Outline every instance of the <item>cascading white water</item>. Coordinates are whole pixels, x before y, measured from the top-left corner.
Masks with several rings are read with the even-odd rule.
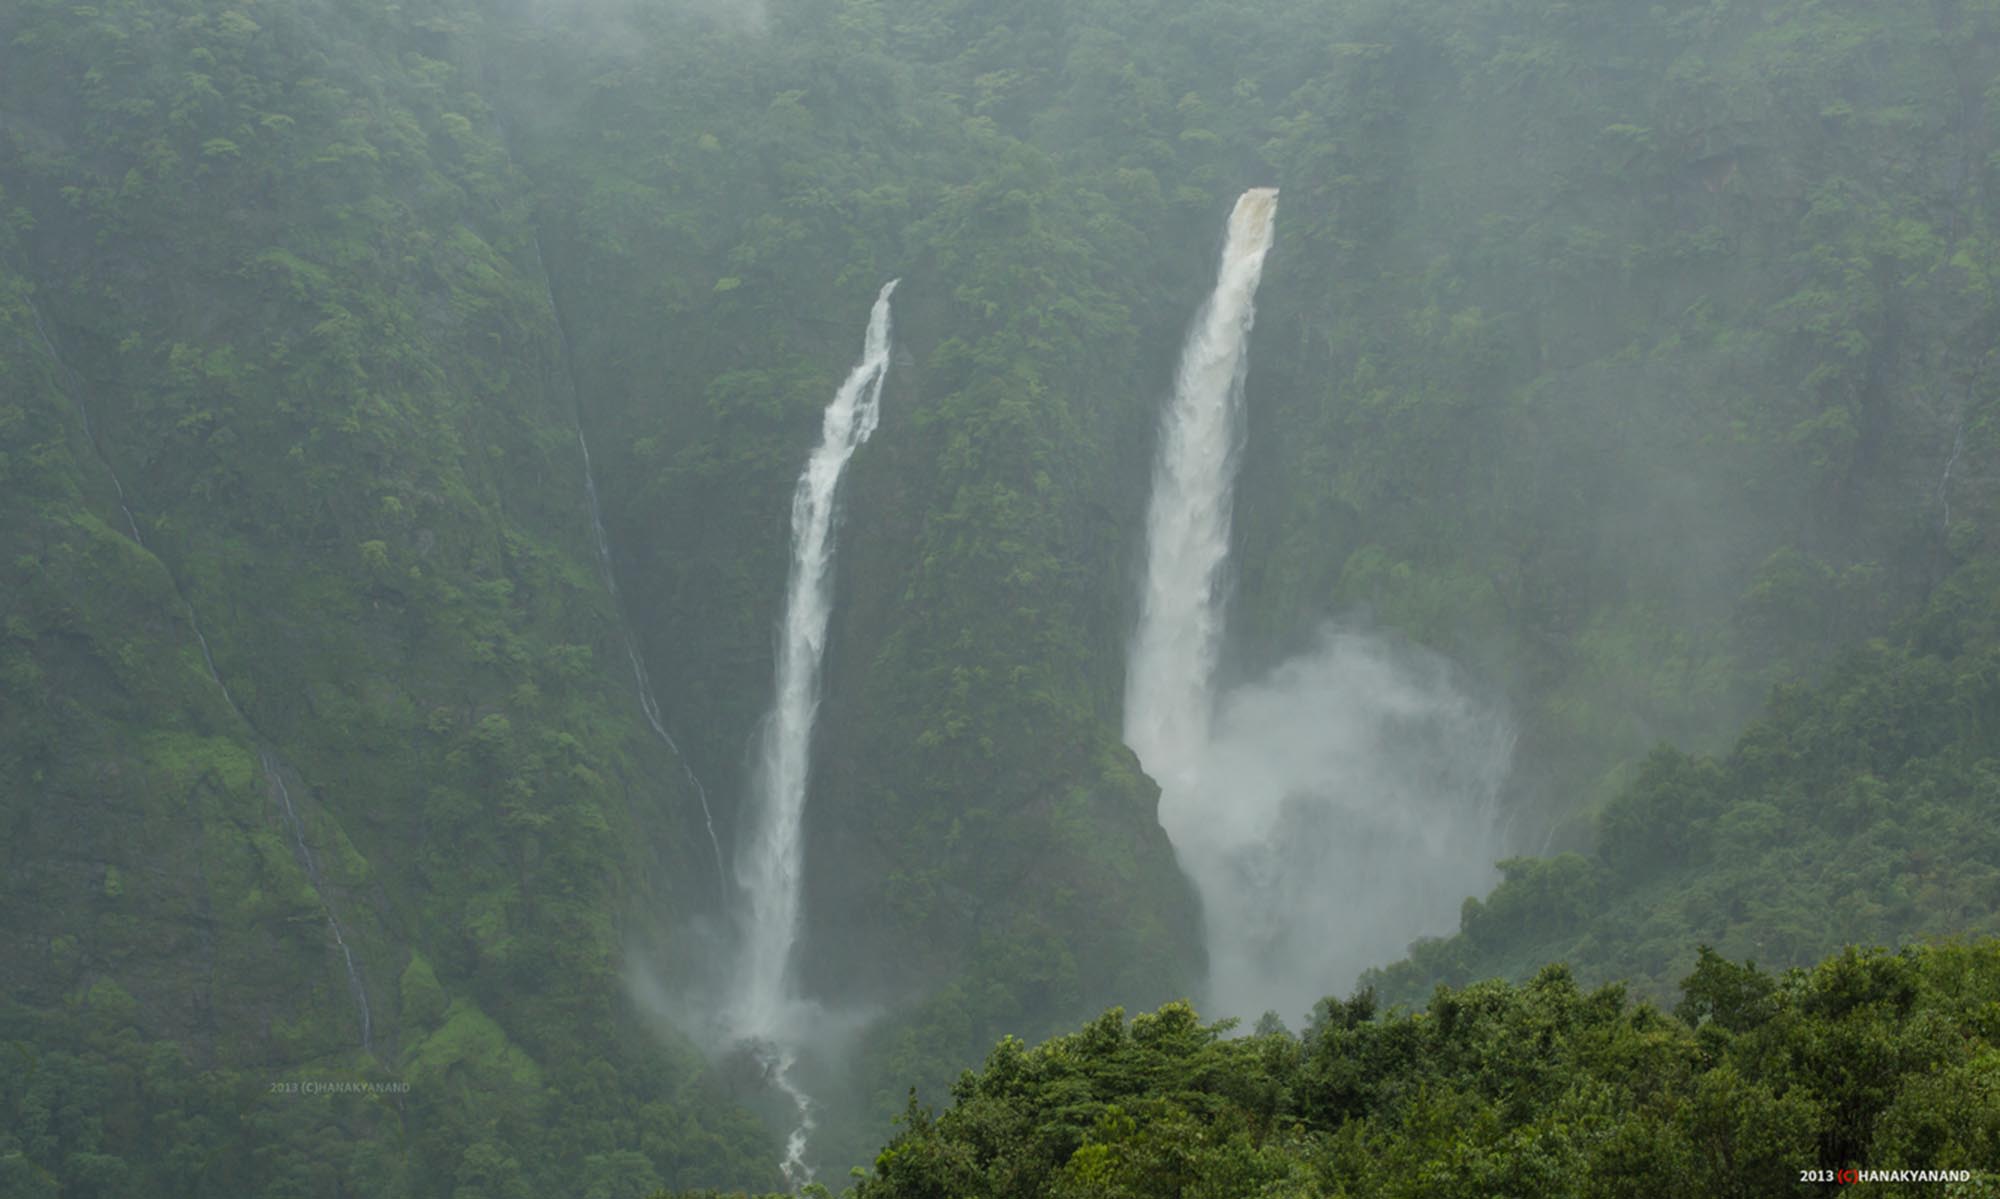
[[[1276,191],[1245,192],[1232,213],[1217,285],[1190,332],[1160,435],[1147,528],[1147,571],[1128,663],[1125,721],[1126,740],[1161,785],[1160,820],[1202,899],[1211,972],[1207,1001],[1214,1014],[1249,1019],[1271,1010],[1295,1017],[1368,966],[1393,960],[1415,935],[1448,930],[1464,895],[1491,885],[1498,848],[1495,811],[1513,740],[1506,722],[1459,693],[1448,664],[1429,654],[1349,633],[1326,632],[1313,649],[1219,698],[1214,681],[1223,636],[1232,496],[1243,432],[1242,400],[1254,295],[1272,239]]]
[[[267,748],[260,748],[259,755],[263,772],[294,842],[300,862],[326,917],[335,946],[339,950],[352,993],[356,1000],[363,1051],[372,1051],[372,1014],[364,981],[347,942],[333,906],[322,887],[320,877],[275,754]],[[111,481],[132,542],[143,550],[148,550],[115,467],[98,444],[80,380],[58,352],[43,323],[38,307],[31,303],[31,314],[42,344],[68,388],[89,444]],[[255,736],[258,731],[234,697],[220,673],[194,605],[168,569],[169,581],[181,602],[210,677],[233,715]]]
[[[834,531],[839,484],[854,452],[875,430],[890,357],[890,299],[898,280],[883,285],[871,312],[861,357],[824,412],[821,440],[797,482],[791,510],[791,557],[783,616],[777,642],[773,702],[762,727],[759,752],[752,776],[752,825],[736,869],[746,906],[743,946],[729,1020],[734,1034],[769,1046],[760,1056],[777,1085],[793,1098],[801,1120],[788,1145],[785,1173],[794,1184],[810,1176],[802,1158],[813,1124],[810,1101],[791,1079],[794,1052],[781,1047],[790,1035],[795,998],[788,975],[799,929],[804,847],[802,833],[813,728],[819,701],[819,679],[833,597]]]
[[[1254,318],[1254,296],[1272,240],[1278,190],[1260,187],[1243,193],[1230,216],[1217,284],[1191,328],[1177,373],[1174,393],[1161,427],[1147,523],[1147,569],[1138,623],[1128,659],[1125,738],[1169,795],[1185,796],[1207,737],[1213,699],[1211,689],[1223,632],[1225,579],[1235,472],[1243,434],[1242,398],[1248,338]]]

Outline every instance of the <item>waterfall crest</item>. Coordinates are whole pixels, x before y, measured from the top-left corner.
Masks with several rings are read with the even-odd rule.
[[[1206,1001],[1215,1015],[1252,1019],[1269,1010],[1294,1019],[1367,968],[1399,957],[1413,936],[1450,930],[1464,895],[1485,890],[1495,878],[1497,797],[1511,757],[1512,731],[1504,720],[1461,694],[1449,664],[1432,654],[1330,629],[1315,646],[1260,679],[1218,696],[1214,682],[1224,634],[1233,489],[1244,435],[1243,396],[1254,296],[1272,240],[1277,191],[1253,188],[1232,211],[1217,284],[1191,328],[1161,428],[1147,523],[1147,568],[1128,660],[1125,738],[1161,786],[1160,821],[1202,899],[1211,976]]]
[[[813,1123],[811,1102],[790,1078],[795,1053],[779,1046],[791,1033],[789,1009],[797,1002],[788,975],[799,929],[804,849],[802,831],[813,728],[819,701],[819,680],[831,610],[838,488],[853,453],[875,431],[890,349],[890,299],[898,280],[884,284],[872,308],[861,359],[838,389],[823,417],[821,439],[797,482],[791,509],[791,558],[782,620],[778,632],[773,702],[763,724],[751,783],[752,823],[736,867],[745,902],[744,940],[729,1022],[735,1036],[769,1044],[769,1051],[759,1054],[776,1084],[794,1100],[801,1121],[787,1146],[786,1175],[795,1184],[811,1176],[802,1158]]]

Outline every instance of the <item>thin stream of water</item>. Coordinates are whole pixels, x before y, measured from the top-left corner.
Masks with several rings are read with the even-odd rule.
[[[730,874],[715,826],[709,794],[667,726],[636,641],[618,584],[611,544],[604,522],[590,451],[582,422],[581,399],[571,387],[575,406],[572,416],[583,469],[583,475],[601,578],[612,597],[618,619],[620,637],[633,674],[640,705],[649,727],[680,765],[699,802],[704,825],[716,865],[718,884],[726,897]],[[566,363],[574,361],[573,350],[554,294],[537,233],[531,239],[537,268]]]
[[[298,857],[327,920],[335,946],[339,951],[358,1010],[363,1051],[372,1051],[372,1017],[366,987],[331,900],[326,893],[283,776],[281,764],[271,748],[259,746],[259,760],[269,788],[292,835]],[[111,481],[133,543],[151,553],[137,523],[121,479],[96,437],[81,381],[57,349],[42,320],[38,306],[31,302],[30,309],[39,338],[66,384],[93,453]],[[240,706],[221,675],[196,609],[170,569],[166,572],[199,647],[207,673],[238,720],[256,737],[256,727]]]

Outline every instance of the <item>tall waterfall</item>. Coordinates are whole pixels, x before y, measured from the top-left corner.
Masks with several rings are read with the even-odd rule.
[[[1242,400],[1248,339],[1254,318],[1254,296],[1272,240],[1278,191],[1262,187],[1242,194],[1230,217],[1217,284],[1191,328],[1177,373],[1173,397],[1162,423],[1147,524],[1148,564],[1138,623],[1128,660],[1125,738],[1169,795],[1185,797],[1207,736],[1213,699],[1211,689],[1223,633],[1225,580],[1235,473],[1243,436]]]
[[[292,834],[297,855],[315,892],[323,896],[325,889],[315,860],[306,839],[303,825],[293,805],[281,764],[272,751],[265,749],[259,753],[261,767],[278,801],[288,829]],[[364,1050],[372,1050],[372,1014],[365,987],[339,921],[331,906],[323,901],[323,908],[333,940],[342,957],[362,1024],[362,1045]]]
[[[797,482],[791,509],[791,561],[775,666],[774,701],[764,722],[752,782],[751,836],[739,855],[737,876],[744,890],[747,917],[731,1022],[736,1036],[776,1042],[788,1036],[793,995],[788,975],[799,928],[803,863],[802,827],[820,675],[832,600],[835,519],[839,485],[853,453],[877,428],[881,392],[889,363],[890,299],[898,280],[883,285],[871,312],[861,357],[824,412],[821,440]],[[796,1181],[805,1171],[802,1152],[813,1125],[809,1101],[790,1080],[793,1053],[779,1048],[765,1058],[765,1067],[798,1106],[801,1124],[788,1145],[786,1174]]]
[[[1243,439],[1243,393],[1254,296],[1272,240],[1276,190],[1254,189],[1241,196],[1230,218],[1218,283],[1191,328],[1161,429],[1147,527],[1147,569],[1128,661],[1125,738],[1161,785],[1160,820],[1202,898],[1211,975],[1206,1002],[1217,1015],[1252,1019],[1269,1010],[1294,1019],[1369,967],[1395,960],[1416,935],[1450,931],[1464,896],[1491,885],[1499,844],[1494,810],[1511,755],[1512,731],[1502,718],[1463,695],[1450,665],[1431,653],[1329,628],[1314,647],[1257,680],[1218,696],[1214,683],[1224,631],[1233,486]]]

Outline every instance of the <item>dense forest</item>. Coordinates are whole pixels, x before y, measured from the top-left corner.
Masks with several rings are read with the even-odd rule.
[[[1010,1038],[954,1087],[952,1107],[938,1116],[911,1104],[900,1131],[853,1194],[859,1199],[928,1199],[935,1196],[1492,1196],[1743,1196],[1822,1193],[1827,1183],[1856,1184],[1857,1194],[1907,1193],[1910,1183],[1944,1183],[1941,1194],[1991,1194],[1990,1165],[2000,1145],[2000,1108],[1994,1101],[1996,942],[1879,954],[1847,953],[1775,976],[1704,950],[1672,1015],[1611,986],[1585,992],[1559,964],[1517,986],[1495,981],[1439,992],[1422,1012],[1379,1015],[1371,993],[1322,1003],[1300,1035],[1274,1025],[1231,1040],[1179,1003],[1129,1021],[1116,1009],[1078,1031],[1029,1050]],[[1865,1169],[1800,1165],[1860,1161]]]
[[[798,1058],[820,1181],[862,1194],[1763,1194],[1814,1168],[1981,1168],[2000,1146],[1993,944],[1938,939],[2000,933],[2000,614],[2000,4],[1987,0],[1238,0],[8,0],[0,5],[0,981],[0,1194],[30,1196],[640,1196],[781,1186],[792,1112],[759,1054],[714,1042],[705,1018],[734,949],[756,738],[770,703],[797,481],[883,284],[900,277],[878,429],[847,469],[815,727],[794,979],[824,1018]],[[1438,897],[1458,925],[1388,930],[1410,947],[1239,1034],[1195,1016],[1210,986],[1203,906],[1120,722],[1158,419],[1235,197],[1267,185],[1282,193],[1248,349],[1224,681],[1256,679],[1335,631],[1428,663],[1510,732],[1497,866]]]

